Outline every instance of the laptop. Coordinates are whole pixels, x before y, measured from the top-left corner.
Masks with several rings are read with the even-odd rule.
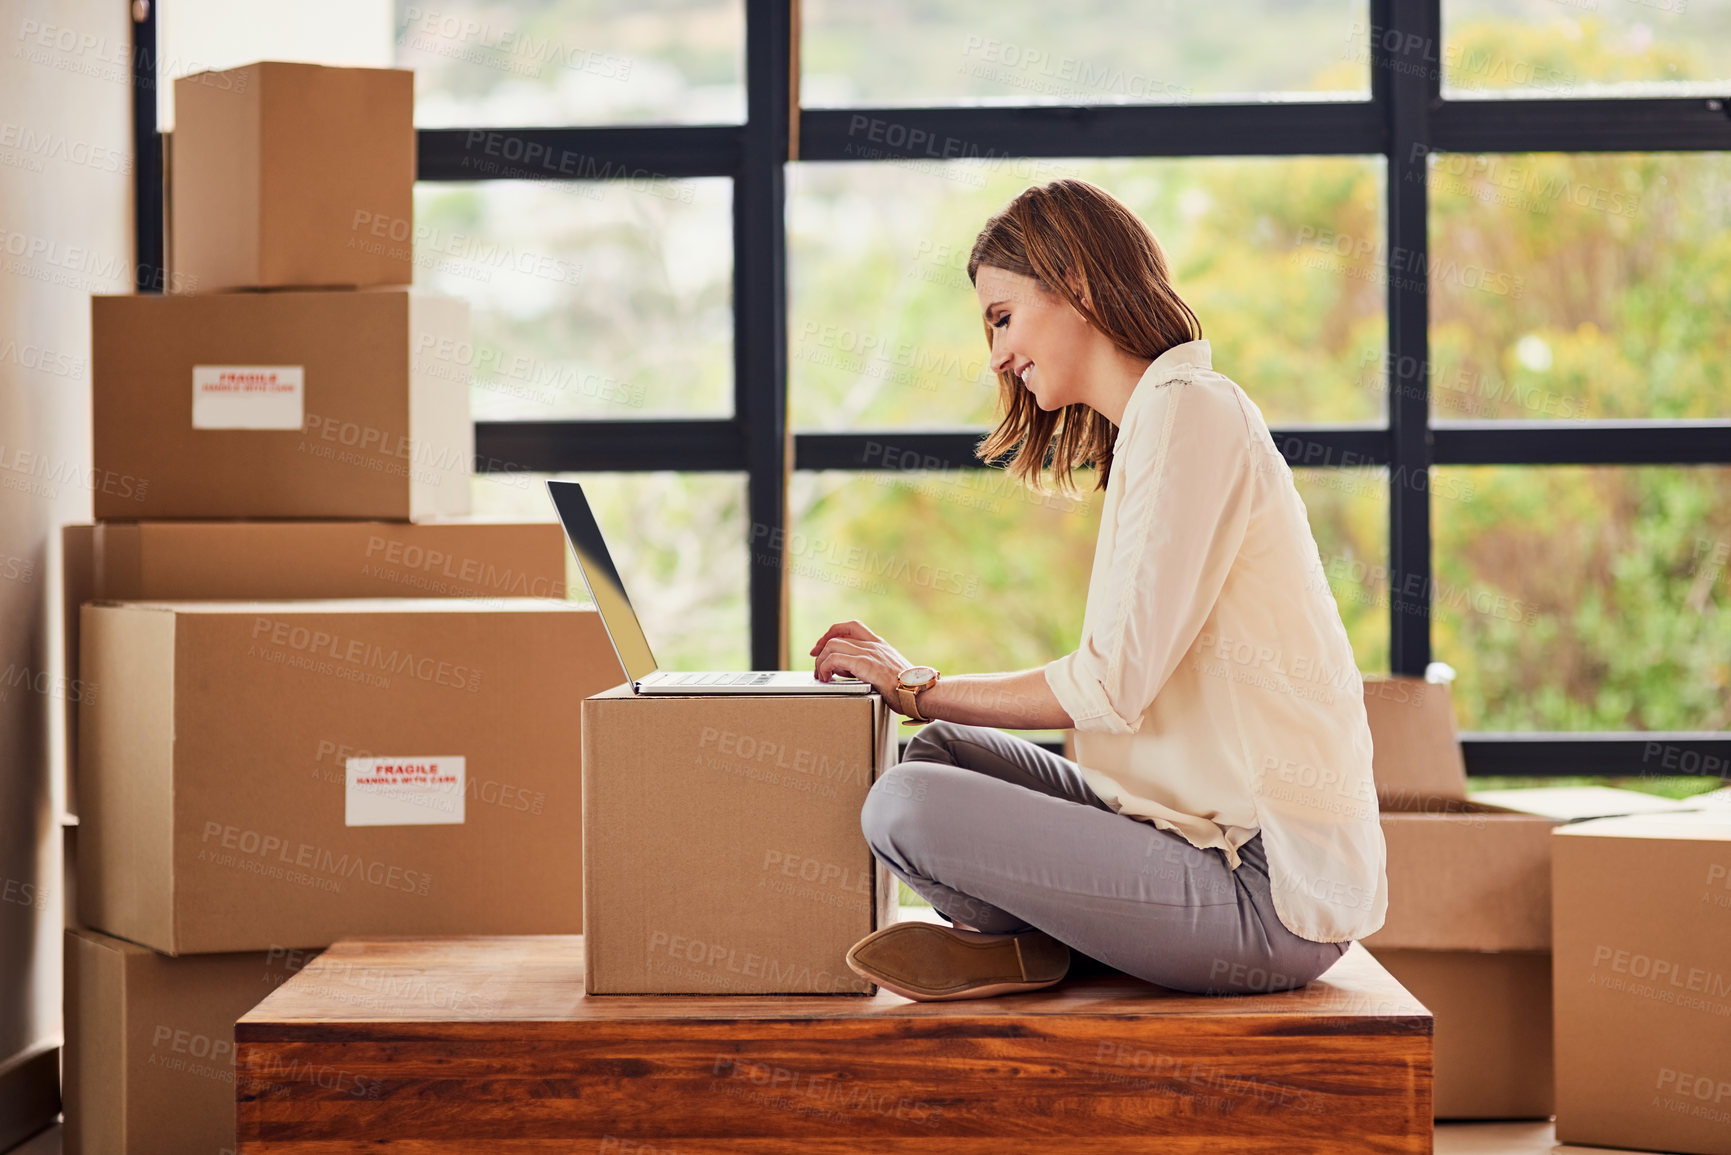
[[[824,693],[867,694],[873,691],[870,683],[837,674],[831,682],[818,681],[813,671],[679,672],[659,670],[580,484],[549,480],[548,489],[585,584],[635,694],[691,695]]]

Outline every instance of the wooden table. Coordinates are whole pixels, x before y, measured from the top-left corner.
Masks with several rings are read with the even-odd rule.
[[[1181,995],[1115,973],[1075,979],[1025,996],[917,1004],[895,996],[584,996],[581,937],[354,940],[337,944],[236,1024],[238,1118],[241,1155],[346,1155],[352,1153],[516,1155],[574,1152],[662,1155],[714,1152],[956,1152],[1003,1155],[1025,1152],[1428,1152],[1431,1148],[1431,1016],[1357,945],[1321,979],[1296,993],[1217,998]]]

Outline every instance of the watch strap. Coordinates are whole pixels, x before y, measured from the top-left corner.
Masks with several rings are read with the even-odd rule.
[[[919,694],[937,683],[941,675],[933,668],[929,678],[916,686],[905,686],[901,681],[899,675],[895,686],[899,711],[908,716],[908,723],[927,723],[934,720],[923,713],[919,707]]]

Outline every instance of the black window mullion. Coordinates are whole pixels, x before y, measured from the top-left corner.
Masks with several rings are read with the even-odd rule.
[[[1578,776],[1645,779],[1679,776],[1706,776],[1731,781],[1731,737],[1715,732],[1550,732],[1468,732],[1460,735],[1467,774],[1472,777],[1524,777],[1547,778]]]
[[[157,5],[147,4],[132,7],[132,120],[134,153],[135,247],[134,285],[139,292],[159,292],[166,289],[165,265],[163,175],[163,143],[158,131],[157,68]]]
[[[956,160],[1049,157],[1084,157],[1366,155],[1384,151],[1386,127],[1372,103],[1360,101],[1235,104],[1122,105],[1023,107],[934,107],[819,109],[800,112],[799,158],[810,161]]]
[[[527,180],[650,180],[734,175],[740,165],[741,129],[737,126],[673,126],[667,125],[444,129],[418,129],[416,135],[417,181]]]
[[[1386,177],[1387,377],[1390,583],[1390,671],[1398,675],[1422,675],[1430,661],[1430,573],[1431,569],[1428,314],[1428,204],[1425,155],[1428,150],[1430,106],[1440,93],[1440,0],[1372,0],[1372,98],[1384,109],[1388,125]]]
[[[705,419],[613,420],[571,419],[475,421],[476,472],[534,472],[538,473],[639,471],[736,472],[745,469],[745,454],[738,423],[728,418]]]
[[[1460,99],[1440,101],[1431,115],[1432,145],[1439,151],[1472,153],[1713,151],[1731,149],[1731,86],[1728,82],[1725,98],[1623,97],[1588,99]]]
[[[988,468],[973,452],[989,431],[983,427],[952,429],[892,429],[837,432],[810,431],[794,434],[795,470],[905,471]],[[1383,427],[1370,425],[1276,427],[1271,430],[1272,439],[1292,467],[1371,466],[1387,464],[1387,433]]]
[[[1672,421],[1603,419],[1599,420],[1459,420],[1439,422],[1432,427],[1434,463],[1452,465],[1586,465],[1590,466],[1647,465],[1731,465],[1731,420],[1696,419]]]
[[[748,613],[752,669],[774,669],[786,667],[787,601],[783,547],[788,478],[792,454],[786,419],[787,358],[786,349],[785,173],[789,144],[793,0],[746,0],[746,58],[747,120],[741,135],[741,163],[733,194],[735,369],[735,418],[743,443],[747,476]]]

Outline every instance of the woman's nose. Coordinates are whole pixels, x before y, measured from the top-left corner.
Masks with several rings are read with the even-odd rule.
[[[1007,371],[1013,362],[1013,356],[1006,346],[1000,348],[1000,343],[994,338],[992,355],[990,365],[993,372],[998,373]]]

